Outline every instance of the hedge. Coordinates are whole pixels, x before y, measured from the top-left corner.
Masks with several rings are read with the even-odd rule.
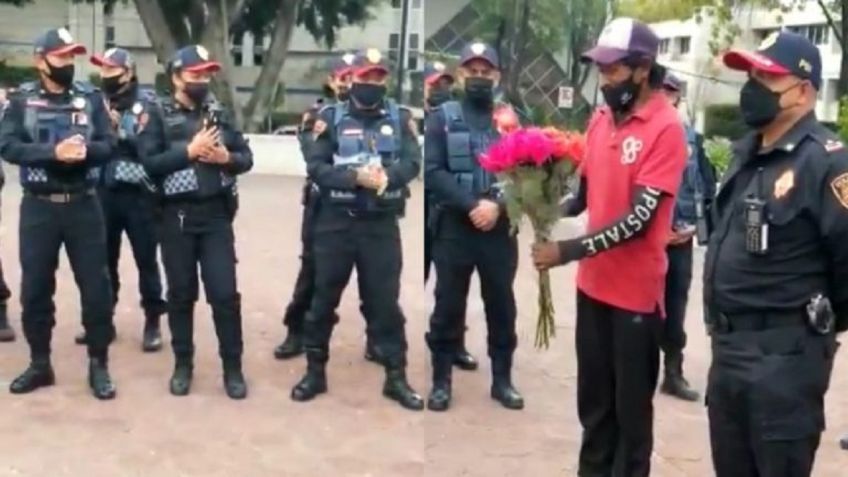
[[[743,119],[738,105],[728,104],[715,105],[707,106],[705,110],[705,117],[704,134],[706,138],[717,137],[726,137],[732,140],[738,139],[749,130]]]
[[[0,62],[0,85],[17,86],[23,83],[38,80],[38,75],[37,70],[33,67],[10,66],[4,62]]]

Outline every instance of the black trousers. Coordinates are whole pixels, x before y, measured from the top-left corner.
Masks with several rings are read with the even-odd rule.
[[[127,187],[115,189],[102,188],[98,192],[105,216],[108,263],[113,295],[113,304],[117,304],[120,285],[118,269],[123,233],[126,232],[138,271],[139,290],[141,298],[141,305],[147,316],[159,316],[165,313],[166,309],[158,264],[156,232],[152,199],[149,194],[139,189]]]
[[[434,239],[430,221],[431,217],[431,205],[428,193],[425,190],[424,199],[424,268],[424,283],[426,284],[428,280],[433,262],[432,255],[432,243]]]
[[[510,360],[517,345],[515,322],[517,313],[513,287],[518,262],[517,243],[516,238],[509,235],[508,226],[500,226],[488,233],[469,230],[465,233],[438,233],[433,244],[433,258],[437,275],[434,310],[430,318],[430,325],[426,340],[433,355],[452,355],[459,351],[463,341],[467,300],[472,274],[477,271],[479,277],[488,330],[487,340],[489,356],[493,359]]]
[[[692,280],[693,258],[693,243],[691,240],[684,244],[667,247],[668,269],[666,277],[665,298],[666,318],[664,324],[664,334],[660,344],[664,353],[668,354],[681,353],[686,346],[687,338],[685,331],[685,318],[689,292]]]
[[[580,451],[578,476],[583,477],[646,477],[650,475],[650,461],[653,444],[653,398],[658,379],[660,318],[658,314],[647,315],[620,309],[594,299],[578,290],[576,331],[578,412],[583,429],[583,439]]]
[[[21,300],[23,329],[34,360],[49,358],[52,333],[55,322],[55,306],[53,298],[56,286],[55,276],[58,265],[60,247],[64,245],[80,295],[83,325],[87,338],[89,356],[105,358],[113,330],[112,294],[107,265],[104,220],[100,204],[95,194],[82,195],[66,203],[54,203],[25,193],[20,209],[19,239],[20,247],[19,254],[22,272]]]
[[[712,345],[713,359],[708,378],[707,398],[713,461],[717,477],[807,477],[811,475],[815,455],[825,423],[823,399],[828,387],[838,343],[833,335],[823,336],[812,333],[805,325],[760,331],[744,331],[713,334]]]
[[[301,267],[297,276],[291,300],[284,313],[284,325],[293,333],[303,333],[305,317],[310,309],[315,289],[315,259],[314,255],[315,225],[316,217],[320,209],[320,194],[311,191],[311,186],[308,182],[304,191],[303,209],[301,231]],[[366,312],[364,305],[360,305],[360,310],[366,322],[366,333],[370,341],[371,332],[369,316]],[[361,277],[358,275],[358,284],[361,290],[363,285]],[[338,323],[338,316],[334,314],[334,320]]]
[[[359,290],[362,310],[369,319],[369,338],[377,354],[388,367],[405,367],[407,344],[405,334],[405,318],[399,305],[400,279],[402,267],[402,256],[400,232],[397,218],[393,215],[381,215],[373,217],[351,217],[345,212],[329,207],[323,207],[317,215],[314,242],[316,280],[312,304],[304,324],[304,343],[308,356],[326,361],[329,355],[329,344],[333,328],[336,322],[335,312],[355,266],[359,280]]]
[[[209,199],[201,202],[166,204],[162,211],[160,226],[160,239],[168,285],[167,298],[168,318],[172,336],[172,347],[177,359],[191,359],[194,353],[193,334],[194,305],[198,298],[198,264],[207,300],[211,306],[214,324],[219,343],[219,354],[224,361],[239,361],[243,352],[241,307],[236,278],[236,259],[231,215],[223,199]]]
[[[11,296],[11,292],[4,277],[2,264],[0,261],[0,307],[5,306]],[[2,191],[3,186],[2,179],[0,179],[0,191]]]

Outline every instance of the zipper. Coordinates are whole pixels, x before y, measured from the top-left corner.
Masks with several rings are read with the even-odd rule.
[[[179,210],[177,215],[178,215],[180,226],[181,233],[184,229],[184,223],[185,213],[183,210]]]

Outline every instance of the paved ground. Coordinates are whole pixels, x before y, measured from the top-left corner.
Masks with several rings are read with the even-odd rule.
[[[132,265],[128,255],[121,264],[125,276],[117,318],[120,338],[113,350],[113,372],[119,386],[119,399],[103,404],[89,397],[85,381],[85,352],[71,343],[79,324],[79,302],[64,258],[59,283],[54,359],[59,385],[25,397],[14,397],[0,390],[0,476],[159,476],[414,477],[423,476],[549,477],[574,475],[580,432],[575,413],[575,362],[573,352],[573,266],[554,272],[559,335],[550,351],[540,353],[532,349],[535,307],[535,281],[524,246],[518,284],[520,325],[516,380],[528,403],[524,412],[505,411],[488,398],[489,362],[477,373],[456,372],[454,408],[448,414],[408,413],[380,396],[382,371],[362,359],[363,338],[354,285],[345,295],[341,310],[342,322],[335,334],[330,369],[330,393],[310,404],[291,403],[287,395],[305,367],[301,361],[283,363],[272,360],[271,351],[281,336],[280,311],[290,292],[298,265],[299,179],[255,175],[243,182],[243,207],[237,222],[240,282],[244,306],[246,366],[252,396],[245,402],[232,402],[223,395],[209,308],[198,305],[196,384],[192,396],[178,400],[167,393],[167,380],[173,363],[169,352],[145,356],[138,350],[141,324]],[[654,477],[711,476],[704,407],[658,397]],[[432,294],[422,292],[422,247],[421,202],[416,198],[404,223],[405,269],[403,279],[403,304],[408,320],[412,383],[425,394],[429,372],[423,339]],[[839,358],[828,402],[830,429],[823,440],[815,476],[838,477],[846,475],[848,453],[836,450],[837,432],[848,431],[848,359],[845,352]],[[13,184],[4,191],[1,257],[12,288],[17,290],[17,206],[21,192]],[[697,303],[694,299],[688,328],[691,342],[686,367],[692,383],[703,390],[708,354]],[[5,388],[9,380],[27,364],[27,349],[22,341],[0,347],[0,387]],[[484,359],[484,327],[478,298],[469,304],[470,349]],[[17,317],[20,310],[15,300],[11,312]],[[697,279],[694,296],[701,290]]]

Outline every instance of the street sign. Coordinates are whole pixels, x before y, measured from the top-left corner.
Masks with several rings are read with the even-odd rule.
[[[574,96],[574,88],[569,86],[560,86],[558,89],[558,107],[565,109],[571,109],[573,106]]]

